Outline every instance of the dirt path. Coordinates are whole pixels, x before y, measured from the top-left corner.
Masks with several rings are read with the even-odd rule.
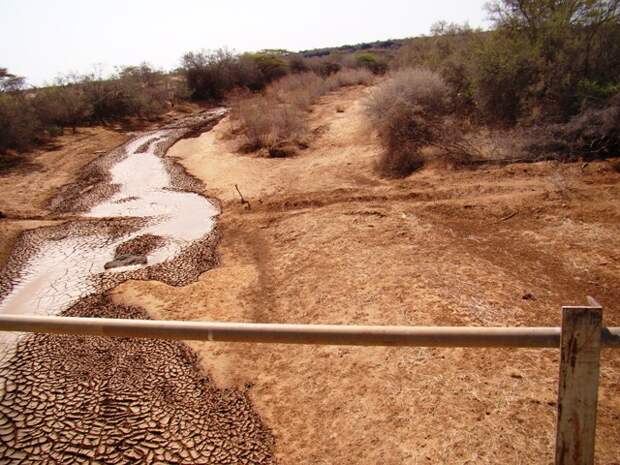
[[[221,199],[219,265],[185,288],[174,288],[158,282],[126,282],[112,292],[114,302],[145,307],[157,318],[271,322],[427,325],[559,325],[561,305],[582,303],[588,293],[604,304],[606,325],[620,325],[620,174],[604,161],[581,168],[580,164],[543,163],[458,171],[429,167],[403,180],[385,180],[376,176],[373,165],[380,148],[372,138],[362,115],[364,89],[351,88],[328,95],[312,111],[311,124],[317,135],[308,149],[293,158],[272,160],[236,153],[237,141],[227,135],[226,120],[199,138],[180,141],[170,151],[192,174],[206,182],[207,194]],[[303,347],[192,343],[203,366],[208,368],[219,385],[239,388],[251,384],[250,396],[276,438],[276,456],[279,464],[508,464],[543,464],[552,463],[558,355],[557,351]],[[597,430],[598,464],[620,464],[620,361],[616,354],[604,353]],[[241,205],[233,184],[237,184],[252,208]]]
[[[254,412],[244,390],[218,389],[195,361],[195,356],[184,344],[156,341],[3,334],[0,366],[0,453],[5,463],[190,463],[271,463],[272,437]],[[171,160],[163,157],[169,146],[185,135],[213,123],[224,114],[219,109],[140,136],[89,163],[76,182],[65,185],[51,203],[57,215],[81,218],[22,232],[0,276],[0,312],[11,313],[129,318],[149,318],[142,309],[114,304],[104,292],[129,279],[156,279],[174,286],[186,285],[215,264],[215,217],[220,211],[213,202],[194,192],[202,186]],[[129,254],[146,262],[107,269],[113,259]]]

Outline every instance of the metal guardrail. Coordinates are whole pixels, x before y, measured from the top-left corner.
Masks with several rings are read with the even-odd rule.
[[[190,321],[167,321],[18,315],[0,315],[0,331],[11,331],[73,335],[151,338],[229,342],[371,346],[464,347],[546,348],[559,348],[561,352],[559,380],[555,460],[556,465],[592,465],[594,461],[594,445],[601,348],[620,348],[620,327],[606,328],[602,327],[602,308],[594,299],[588,298],[589,306],[562,308],[562,327],[429,327],[269,324]]]

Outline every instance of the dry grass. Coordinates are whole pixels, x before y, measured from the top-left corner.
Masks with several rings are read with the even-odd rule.
[[[266,149],[270,156],[285,156],[295,152],[297,148],[302,147],[306,144],[306,132],[305,115],[318,98],[339,87],[371,83],[373,76],[368,70],[344,70],[325,79],[311,72],[289,75],[273,83],[261,95],[237,98],[232,103],[233,132],[243,134],[246,141],[244,147],[249,150]]]
[[[277,81],[268,87],[265,93],[266,98],[271,99],[282,105],[290,105],[302,110],[307,110],[317,99],[328,91],[326,87],[326,80],[313,73],[305,73],[287,76]]]
[[[379,150],[372,138],[360,138],[365,126],[359,92],[351,88],[350,98],[339,92],[325,97],[313,108],[312,125],[330,127],[305,156],[278,163],[235,155],[222,137],[224,126],[197,139],[185,140],[175,151],[190,172],[203,180],[223,202],[224,214],[219,218],[221,265],[190,286],[175,289],[156,282],[132,282],[122,286],[136,303],[159,312],[156,318],[305,323],[474,326],[479,325],[558,326],[561,306],[580,302],[591,292],[604,304],[606,325],[615,326],[620,322],[617,306],[620,269],[614,257],[620,249],[618,175],[601,162],[592,163],[583,173],[579,165],[544,163],[461,171],[425,170],[408,179],[395,181],[377,178],[371,167]],[[540,465],[552,463],[557,389],[557,351],[418,348],[347,348],[195,343],[201,360],[220,386],[253,385],[250,392],[257,409],[275,433],[278,464],[474,464]],[[610,351],[604,354],[597,429],[597,455],[599,465],[620,463],[618,404],[620,359]],[[557,169],[574,190],[566,203],[552,183]],[[255,208],[249,216],[231,187],[236,181]],[[517,210],[519,214],[503,223],[496,221]],[[335,112],[337,104],[346,108],[346,117]],[[531,292],[537,300],[522,300],[524,292]]]
[[[300,138],[304,131],[303,116],[303,111],[294,105],[280,102],[276,99],[269,96],[260,95],[251,98],[238,100],[233,106],[233,119],[239,126],[234,129],[244,134],[246,142],[245,149],[252,150],[264,147],[271,148],[286,140],[296,140]]]

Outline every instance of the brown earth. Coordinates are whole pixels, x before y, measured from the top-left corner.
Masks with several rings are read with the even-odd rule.
[[[147,308],[153,318],[271,322],[425,325],[559,325],[561,305],[584,303],[588,293],[604,304],[606,325],[620,325],[620,289],[620,175],[607,163],[576,164],[536,163],[456,172],[430,166],[404,180],[381,180],[372,166],[380,149],[364,122],[362,102],[365,89],[351,88],[324,97],[310,116],[315,136],[309,148],[290,159],[267,159],[235,152],[238,141],[228,138],[226,120],[199,138],[180,141],[170,151],[191,174],[206,182],[206,194],[220,198],[223,210],[218,223],[220,265],[189,286],[174,288],[158,282],[126,282],[113,292],[115,302]],[[381,464],[466,463],[546,464],[552,462],[559,353],[555,350],[368,348],[192,343],[202,364],[220,387],[247,387],[259,414],[275,434],[277,459],[279,464]],[[598,464],[620,464],[620,353],[604,351],[602,368],[596,452]],[[240,205],[235,183],[252,208]]]
[[[77,134],[68,134],[60,137],[54,142],[55,146],[50,150],[41,149],[21,156],[26,160],[14,168],[1,172],[3,194],[0,198],[0,210],[9,216],[25,217],[40,216],[49,213],[49,199],[54,196],[60,187],[70,182],[74,181],[82,167],[94,160],[102,154],[123,143],[130,138],[129,134],[103,127],[81,128]]]

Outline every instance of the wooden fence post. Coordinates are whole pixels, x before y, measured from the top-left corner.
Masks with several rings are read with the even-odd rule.
[[[555,461],[555,465],[593,465],[598,389],[600,365],[600,349],[602,322],[602,308],[593,300],[589,299],[592,306],[586,307],[562,307],[562,326],[560,346],[561,352],[558,397],[558,407]]]

